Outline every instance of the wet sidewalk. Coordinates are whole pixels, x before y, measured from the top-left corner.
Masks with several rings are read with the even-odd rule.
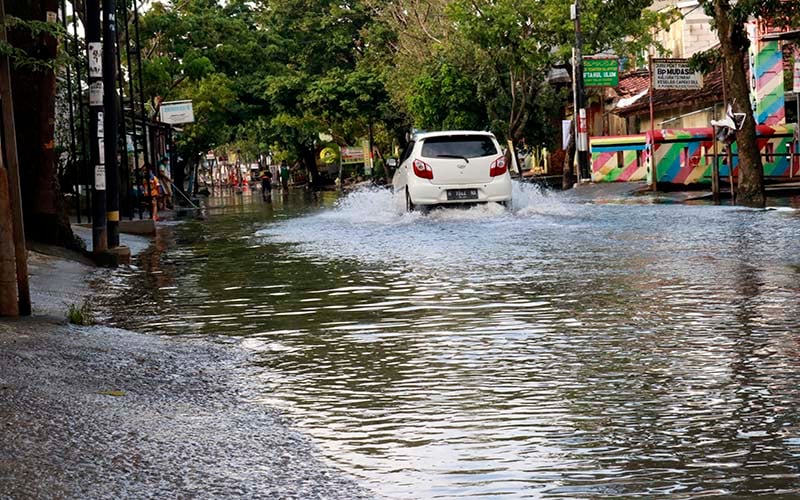
[[[151,336],[99,326],[81,327],[66,324],[64,317],[68,304],[79,304],[89,292],[86,279],[105,279],[109,270],[98,271],[79,261],[31,252],[30,265],[34,312],[33,318],[0,321],[0,498],[192,498],[345,499],[372,498],[351,478],[321,461],[312,443],[277,412],[254,400],[250,358],[234,341],[177,339]]]

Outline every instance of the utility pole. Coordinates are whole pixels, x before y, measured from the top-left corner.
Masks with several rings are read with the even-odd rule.
[[[115,248],[119,246],[119,206],[120,202],[119,191],[119,166],[117,161],[118,139],[118,108],[116,84],[116,0],[102,0],[103,7],[102,14],[103,34],[102,69],[104,96],[104,129],[106,190],[107,244],[109,248]]]
[[[143,184],[142,179],[142,173],[138,161],[139,156],[138,139],[136,120],[137,115],[134,88],[133,67],[131,61],[131,54],[132,50],[130,37],[128,5],[127,4],[122,7],[123,15],[123,25],[125,28],[125,42],[128,73],[128,92],[131,117],[131,125],[132,129],[131,133],[133,149],[133,166],[136,185],[135,206],[137,210],[140,221],[143,217],[142,205],[143,197],[141,190]],[[125,141],[127,149],[127,137]],[[124,115],[124,105],[123,107],[123,117]]]
[[[576,42],[574,56],[574,61],[575,75],[573,89],[575,97],[575,109],[574,113],[575,119],[576,154],[578,162],[578,167],[579,179],[590,179],[589,164],[588,135],[586,108],[586,100],[583,75],[584,71],[582,48],[583,40],[580,25],[580,0],[576,0],[572,6],[571,17],[574,21],[575,27]]]
[[[121,197],[120,204],[125,200],[125,212],[129,215],[129,220],[133,220],[133,208],[130,195],[131,191],[130,178],[130,174],[128,162],[128,137],[125,116],[125,109],[124,104],[125,98],[125,83],[124,73],[122,70],[122,52],[120,44],[119,26],[117,26],[115,37],[116,54],[115,61],[116,75],[119,93],[117,102],[119,114],[119,136],[118,147],[120,162],[118,168],[120,175],[118,184],[119,188],[117,191]]]
[[[89,54],[89,84],[90,152],[91,164],[94,170],[94,181],[92,210],[93,214],[92,225],[93,254],[97,255],[106,252],[108,248],[106,209],[106,186],[105,143],[104,96],[105,98],[103,75],[103,46],[101,42],[100,7],[100,0],[86,0],[87,15],[86,28],[86,36]]]
[[[80,218],[80,191],[78,186],[79,182],[78,170],[76,158],[77,156],[77,147],[75,127],[75,118],[73,92],[72,84],[73,85],[71,65],[67,63],[66,70],[68,104],[70,141],[69,148],[69,157],[74,173],[74,181],[76,208]],[[67,17],[66,0],[61,0],[62,24],[66,37],[68,38],[68,30]],[[80,85],[77,90],[80,94]],[[73,18],[75,14],[73,11]]]
[[[151,167],[155,169],[155,164],[150,160],[149,149],[149,140],[150,136],[148,131],[147,118],[145,110],[145,106],[143,86],[143,76],[141,54],[141,42],[139,26],[139,19],[138,0],[133,0],[134,18],[135,48],[138,82],[139,105],[142,133],[142,143],[143,159],[144,163],[150,163]],[[148,194],[150,190],[150,184],[146,171],[143,185]],[[135,100],[132,95],[132,107]]]
[[[82,221],[80,196],[81,194],[81,182],[85,181],[86,175],[86,167],[87,161],[84,110],[82,103],[82,69],[77,24],[78,14],[77,7],[73,1],[73,14],[72,18],[73,38],[73,55],[76,65],[76,71],[78,86],[76,92],[79,97],[78,102],[79,124],[79,142],[81,150],[81,158],[80,167],[76,167],[76,203],[77,221],[79,225]],[[85,5],[83,11],[85,14]]]

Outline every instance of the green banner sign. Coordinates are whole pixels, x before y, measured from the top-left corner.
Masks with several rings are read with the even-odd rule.
[[[584,58],[584,86],[595,86],[604,87],[602,86],[616,87],[619,82],[619,66],[618,59],[614,58],[594,59],[596,58]]]

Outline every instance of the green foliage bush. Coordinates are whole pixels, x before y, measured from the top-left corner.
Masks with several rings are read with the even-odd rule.
[[[84,326],[92,325],[95,321],[94,314],[88,301],[84,301],[82,305],[78,306],[75,304],[69,304],[66,316],[69,322],[69,323]]]

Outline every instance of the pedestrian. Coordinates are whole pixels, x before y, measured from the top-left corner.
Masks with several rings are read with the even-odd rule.
[[[288,185],[290,174],[290,170],[285,160],[280,163],[280,177],[281,181],[282,189],[284,193],[288,192]]]
[[[160,190],[160,183],[152,165],[145,163],[143,167],[145,171],[143,178],[142,192],[145,193],[145,198],[149,205],[151,219],[158,222],[158,202],[161,191]]]
[[[266,202],[267,201],[271,201],[272,177],[272,174],[267,167],[261,175],[262,200]]]
[[[170,173],[170,168],[168,162],[167,157],[163,156],[160,161],[159,165],[158,174],[161,192],[159,203],[160,209],[168,208],[172,210],[173,206],[172,197],[173,199],[172,185],[172,181]]]

